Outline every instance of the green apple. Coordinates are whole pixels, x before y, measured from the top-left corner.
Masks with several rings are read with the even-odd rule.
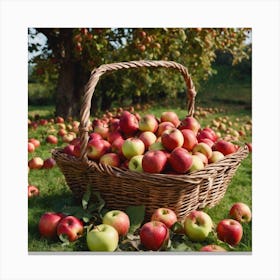
[[[204,164],[201,158],[197,155],[192,155],[192,164],[190,170],[189,170],[190,172],[200,170],[204,168]]]
[[[142,155],[145,151],[145,146],[143,142],[138,138],[129,138],[125,140],[122,146],[122,152],[124,156],[128,159],[129,159],[136,155]]]
[[[129,160],[129,162],[128,166],[129,170],[140,172],[143,172],[142,164],[142,160],[144,155],[137,155],[133,157]]]
[[[90,251],[104,251],[111,252],[115,251],[118,246],[119,236],[117,230],[112,226],[105,224],[100,224],[93,229],[87,233],[87,245]]]
[[[185,233],[192,241],[204,241],[212,230],[213,224],[211,217],[206,213],[202,211],[200,211],[194,210],[187,216],[184,223]]]

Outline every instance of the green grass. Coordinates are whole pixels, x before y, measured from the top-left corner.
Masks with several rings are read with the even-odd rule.
[[[50,240],[40,237],[38,229],[38,223],[42,214],[48,211],[64,211],[75,208],[81,208],[81,204],[74,200],[71,192],[66,184],[64,176],[58,167],[48,170],[31,170],[29,173],[29,184],[37,186],[40,190],[40,196],[29,199],[28,204],[28,248],[30,252],[61,251],[87,251],[85,236],[73,243],[69,244],[62,243],[59,239],[54,240]],[[215,121],[220,121],[225,123],[226,129],[215,128],[224,136],[232,132],[227,129],[242,130],[246,133],[238,138],[239,143],[252,142],[251,127],[251,90],[250,85],[242,85],[235,83],[221,84],[214,80],[204,87],[198,93],[196,101],[197,108],[196,116],[203,127],[209,125],[212,127]],[[229,208],[233,203],[241,201],[252,207],[252,158],[250,154],[242,163],[228,187],[226,194],[219,204],[210,209],[204,209],[211,217],[216,225],[221,220],[228,217]],[[230,251],[252,251],[252,230],[251,223],[243,225],[243,237],[239,245],[234,248],[228,246],[217,239],[215,232],[211,233],[205,241],[200,243],[192,242],[184,237],[174,237],[175,250],[192,251],[197,251],[204,245],[211,243],[219,244]],[[45,126],[39,126],[35,130],[30,128],[28,131],[28,137],[37,139],[41,141],[41,145],[33,154],[28,154],[28,158],[39,156],[45,159],[51,156],[51,150],[57,146],[61,147],[65,145],[59,136],[59,143],[55,146],[46,143],[45,139],[48,134],[52,134],[58,130],[57,124],[49,124]],[[175,111],[181,119],[188,113],[182,100],[181,104],[173,105],[151,106],[146,109],[139,112],[142,115],[148,113],[152,113],[159,117],[162,111]],[[50,119],[54,117],[54,106],[30,106],[28,108],[28,117],[33,121],[37,114],[42,118]]]

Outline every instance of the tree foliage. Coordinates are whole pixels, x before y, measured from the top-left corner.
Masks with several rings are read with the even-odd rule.
[[[81,96],[83,92],[83,88],[89,77],[90,71],[102,64],[123,61],[148,59],[146,60],[173,60],[187,66],[197,88],[201,82],[215,73],[212,64],[216,57],[217,50],[231,54],[231,63],[236,64],[249,57],[250,50],[244,42],[250,33],[250,29],[246,28],[128,28],[30,28],[29,33],[29,52],[35,53],[29,61],[35,65],[35,74],[41,82],[50,83],[57,85],[56,96],[57,103],[56,108],[57,113],[66,116],[78,114]],[[183,91],[185,86],[180,74],[162,69],[142,69],[117,72],[107,76],[99,82],[94,95],[94,110],[105,109],[111,106],[113,102],[126,102],[141,103],[157,101],[161,98],[167,99],[176,98],[178,92]],[[45,44],[40,43],[36,38],[43,34],[47,40]]]

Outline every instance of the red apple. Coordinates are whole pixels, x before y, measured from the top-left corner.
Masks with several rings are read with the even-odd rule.
[[[90,140],[87,145],[87,155],[89,159],[96,160],[101,159],[99,158],[107,152],[108,152],[110,145],[110,143],[105,140],[96,140],[92,139],[94,140]]]
[[[222,241],[227,243],[231,245],[231,246],[235,246],[239,243],[242,238],[243,233],[243,229],[241,225],[238,221],[231,219],[224,219],[218,223],[216,231],[217,231],[218,238]]]
[[[139,135],[139,139],[142,140],[145,146],[146,151],[152,144],[156,142],[157,138],[155,134],[153,132],[149,131],[145,131],[143,132]]]
[[[120,164],[120,158],[118,154],[114,153],[104,153],[106,154],[102,155],[99,161],[102,164],[110,165],[111,166],[118,167]]]
[[[145,146],[143,142],[138,138],[133,138],[133,137],[125,140],[122,146],[122,152],[124,156],[128,159],[132,158],[134,156],[143,154],[145,150]]]
[[[167,156],[165,152],[158,150],[154,150],[156,151],[149,151],[145,153],[143,158],[142,161],[142,167],[144,172],[153,173],[161,173],[164,169],[166,165],[167,161]]]
[[[209,159],[212,155],[212,149],[205,143],[201,142],[201,143],[196,144],[192,151],[193,153],[198,152],[202,153]]]
[[[109,125],[109,131],[113,132],[114,131],[118,131],[120,128],[119,124],[120,120],[118,118],[114,118],[110,120]]]
[[[74,216],[68,216],[63,218],[62,218],[59,222],[57,226],[57,235],[60,236],[67,237],[67,239],[71,242],[75,241],[76,240],[83,235],[83,222]]]
[[[67,131],[65,129],[61,128],[61,130],[60,128],[57,134],[62,137],[67,134]]]
[[[34,138],[31,138],[27,141],[31,143],[36,147],[34,148],[38,148],[40,145],[40,141]]]
[[[192,156],[186,149],[179,147],[172,151],[169,158],[169,162],[173,170],[179,173],[183,174],[189,171],[192,165],[193,161]]]
[[[218,245],[214,244],[209,244],[211,245],[206,245],[201,248],[200,251],[203,252],[225,252],[228,250],[226,250],[222,247]]]
[[[95,132],[93,132],[89,134],[89,141],[92,140],[101,140],[102,138],[103,137],[99,134]]]
[[[56,123],[64,123],[64,118],[60,116],[57,116],[55,120]]]
[[[156,251],[161,249],[165,249],[168,243],[169,239],[169,231],[167,227],[162,222],[156,221],[146,222],[141,228],[140,233],[140,239],[141,243],[146,249]]]
[[[252,143],[246,143],[246,145],[248,148],[251,153],[252,151]]]
[[[122,146],[125,140],[122,138],[119,138],[115,139],[111,146],[112,153],[113,152],[119,154],[121,156],[123,156],[122,150]]]
[[[128,232],[130,227],[130,221],[129,217],[125,212],[118,210],[111,210],[104,215],[103,220],[103,224],[106,224],[114,227],[117,231],[119,235],[119,236],[123,236],[127,235]]]
[[[239,222],[243,223],[243,222],[247,223],[251,221],[252,216],[251,211],[248,205],[245,204],[241,202],[236,202],[238,203],[233,204],[229,212],[230,217],[233,219],[238,221]]]
[[[28,153],[31,153],[35,151],[35,147],[33,143],[29,142],[28,143]]]
[[[39,231],[42,237],[53,238],[56,236],[57,230],[57,226],[60,220],[65,217],[65,215],[61,213],[49,212],[45,212],[41,217],[39,223]]]
[[[168,208],[157,208],[152,215],[151,220],[152,221],[159,221],[165,224],[167,228],[171,228],[176,221],[177,223],[177,217],[174,211]]]
[[[206,144],[211,148],[212,148],[214,144],[214,142],[208,138],[204,138],[197,141],[200,143],[204,143]]]
[[[160,137],[164,131],[168,129],[175,128],[174,124],[170,122],[162,122],[160,123],[159,123],[157,132],[156,133],[158,137]]]
[[[182,129],[181,131],[183,135],[184,139],[184,142],[182,147],[188,150],[188,151],[192,151],[193,147],[198,143],[198,141],[195,134],[192,130],[188,129]]]
[[[49,169],[53,168],[56,164],[55,160],[52,158],[48,158],[44,160],[43,167],[41,168]]]
[[[139,124],[139,130],[142,131],[148,131],[153,132],[153,133],[157,131],[158,127],[158,123],[154,115],[148,114],[147,114],[140,119]]]
[[[201,140],[206,138],[211,140],[213,143],[216,142],[217,138],[218,138],[215,132],[210,128],[203,128],[205,129],[201,130],[197,136],[198,142],[201,142]]]
[[[169,151],[171,151],[178,147],[182,147],[182,146],[184,142],[184,138],[182,133],[179,129],[173,128],[174,129],[169,129],[164,131],[161,136],[161,141],[164,147]]]
[[[192,130],[195,134],[196,136],[200,128],[200,125],[198,121],[193,117],[189,117],[191,116],[187,117],[183,120],[181,125],[180,127],[181,131],[183,129],[188,129]]]
[[[98,123],[98,125],[97,123],[94,127],[94,132],[99,134],[101,135],[103,139],[107,139],[109,131],[109,127],[107,123],[103,122],[100,119]]]
[[[38,188],[37,187],[32,185],[28,185],[28,198],[30,198],[35,196],[39,196],[39,192],[40,193]]]
[[[220,140],[214,144],[213,149],[214,150],[218,151],[222,153],[224,154],[222,155],[226,155],[225,156],[230,154],[236,152],[236,148],[235,145],[230,142],[224,140]]]
[[[120,129],[125,135],[130,136],[134,135],[138,130],[139,128],[139,123],[135,115],[127,111],[123,111],[122,115],[121,115],[119,123]]]
[[[69,155],[74,155],[74,154],[73,151],[74,153],[74,148],[75,146],[71,144],[69,144],[63,148],[63,152]]]
[[[120,132],[118,131],[109,131],[108,134],[107,138],[108,142],[112,144],[116,139],[120,138],[124,139],[123,138]]]
[[[39,157],[35,157],[33,158],[28,161],[28,165],[30,169],[38,169],[42,168],[42,167],[44,163],[43,159]]]
[[[48,120],[46,119],[40,119],[39,122],[40,125],[44,126],[48,124]]]
[[[160,118],[161,120],[161,122],[169,122],[173,123],[173,124],[176,128],[180,125],[180,121],[177,114],[175,112],[169,111],[168,112],[164,112],[162,113]]]
[[[46,142],[50,144],[57,144],[58,142],[58,140],[56,136],[52,135],[48,135],[46,138]]]

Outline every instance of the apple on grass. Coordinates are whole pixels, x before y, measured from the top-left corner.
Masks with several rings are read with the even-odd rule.
[[[156,251],[165,249],[168,244],[169,238],[169,230],[164,223],[157,221],[151,221],[146,223],[141,227],[140,232],[140,239],[141,243],[146,249]]]
[[[62,241],[64,241],[65,237],[71,242],[75,241],[76,240],[83,235],[83,222],[76,217],[74,216],[66,216],[60,220],[57,226],[57,234]]]
[[[161,173],[164,169],[166,166],[167,160],[167,156],[165,152],[158,150],[154,150],[156,151],[149,151],[144,154],[142,161],[142,167],[144,172],[153,173]]]
[[[28,153],[31,153],[35,151],[35,147],[33,143],[29,142],[28,143]]]
[[[134,138],[132,137],[125,140],[122,146],[122,152],[124,156],[128,159],[132,158],[134,156],[138,155],[142,155],[145,151],[145,146],[143,142],[143,141],[138,138]]]
[[[134,156],[129,160],[128,167],[129,170],[139,172],[143,172],[142,163],[142,162],[144,155],[138,155]]]
[[[232,219],[225,219],[221,221],[218,224],[216,229],[218,238],[222,241],[227,243],[231,245],[231,246],[235,246],[241,241],[243,233],[243,229],[241,224],[237,221]]]
[[[87,245],[90,251],[103,251],[112,252],[116,250],[118,246],[119,238],[119,236],[117,230],[112,226],[105,224],[101,224],[96,226],[91,230],[87,233],[86,241],[87,239]]]
[[[38,188],[37,187],[32,185],[28,185],[28,198],[35,197],[35,196],[39,196],[40,193]]]
[[[185,149],[180,147],[179,147],[175,149],[170,153],[169,160],[168,160],[173,170],[181,174],[183,174],[189,171],[193,163],[193,159],[191,154]]]
[[[28,162],[28,165],[30,169],[41,169],[43,166],[44,162],[42,158],[38,157],[33,157],[35,158],[31,158]]]
[[[177,223],[177,217],[174,211],[168,208],[157,208],[152,215],[151,220],[152,221],[159,221],[163,223],[168,227],[166,228],[171,228],[176,221]]]
[[[229,212],[229,216],[233,219],[236,220],[241,223],[247,223],[251,221],[252,217],[251,211],[249,207],[249,206],[244,203],[240,202],[238,202],[233,204]]]
[[[45,158],[42,168],[49,169],[53,168],[56,164],[56,161],[52,158],[47,158],[46,160]]]
[[[203,252],[226,252],[227,250],[220,246],[215,244],[209,244],[211,245],[206,245],[201,248],[200,251]]]
[[[50,144],[57,144],[58,142],[58,140],[56,136],[52,135],[48,135],[46,138],[46,142]]]
[[[169,151],[171,151],[178,147],[182,147],[182,146],[184,142],[184,138],[182,132],[178,129],[174,128],[172,129],[168,129],[163,132],[161,136],[161,141],[164,147]]]
[[[112,226],[117,230],[119,236],[123,236],[127,235],[128,232],[130,227],[130,220],[128,215],[124,212],[120,210],[111,210],[105,214],[103,218],[102,223],[105,224]]]
[[[139,130],[141,131],[145,131],[156,132],[158,128],[158,124],[157,120],[154,115],[150,114],[147,114],[140,119],[139,124]]]
[[[66,216],[63,213],[47,212],[41,216],[39,223],[39,231],[42,237],[53,238],[57,236],[57,226],[60,220]]]
[[[204,241],[212,230],[213,224],[211,217],[206,213],[202,211],[194,210],[187,216],[184,223],[185,233],[192,241]]]
[[[34,138],[31,138],[27,141],[31,143],[36,147],[34,148],[38,148],[40,145],[40,141],[39,140]]]

